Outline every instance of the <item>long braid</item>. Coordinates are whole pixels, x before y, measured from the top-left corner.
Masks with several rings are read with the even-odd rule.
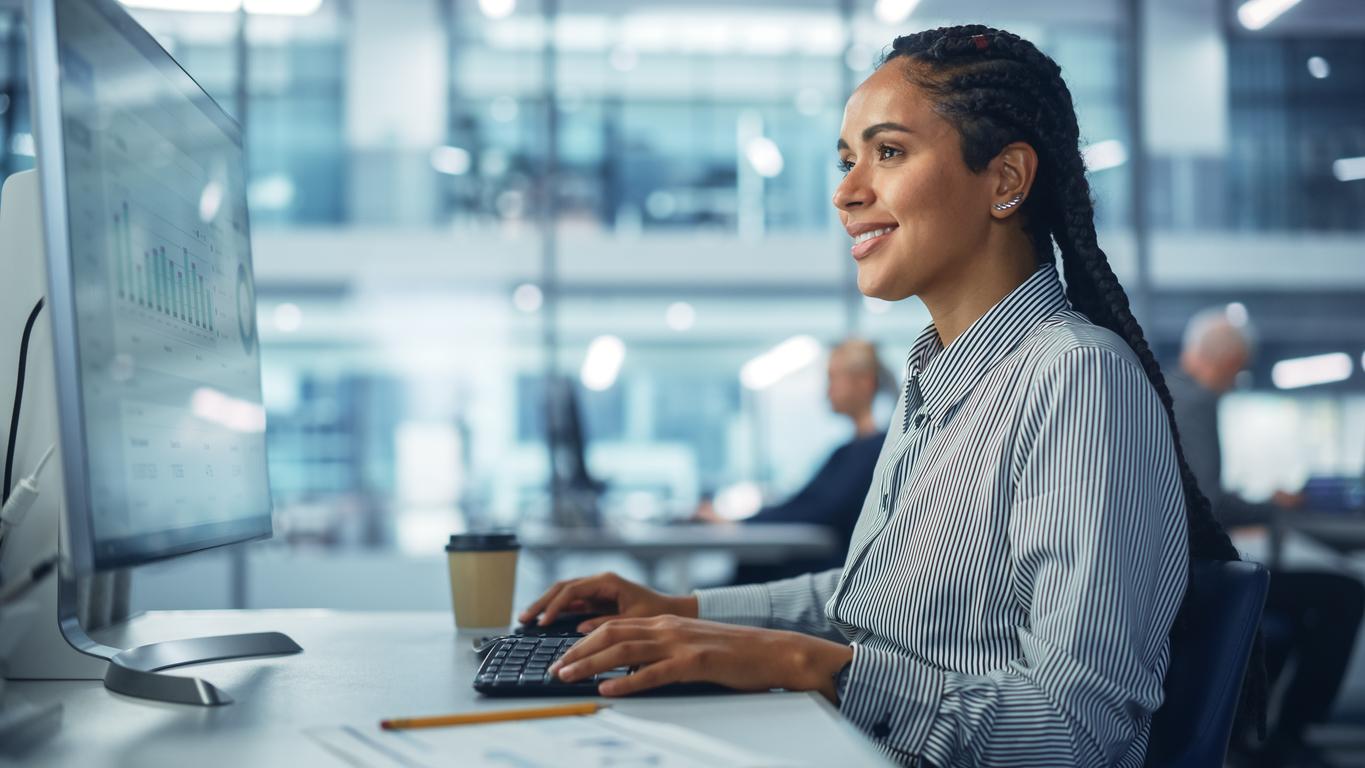
[[[1053,261],[1053,243],[1060,254],[1069,302],[1093,322],[1118,334],[1134,352],[1166,412],[1173,439],[1186,506],[1189,551],[1192,558],[1236,561],[1239,557],[1187,464],[1173,410],[1173,401],[1159,365],[1131,309],[1128,297],[1097,242],[1092,199],[1079,146],[1079,131],[1072,98],[1057,64],[1033,45],[1013,34],[978,25],[935,29],[897,38],[885,60],[905,59],[908,79],[928,93],[937,110],[960,132],[964,163],[978,173],[1009,143],[1020,140],[1031,145],[1039,157],[1038,177],[1019,213],[1041,261]],[[1258,638],[1243,695],[1242,716],[1252,718],[1264,738],[1265,684],[1262,648]],[[1185,624],[1183,603],[1172,634],[1179,633]]]

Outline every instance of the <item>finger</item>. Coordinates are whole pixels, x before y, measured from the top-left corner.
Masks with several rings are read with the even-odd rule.
[[[669,657],[660,661],[642,667],[632,674],[602,682],[598,688],[599,694],[605,696],[624,696],[671,683],[687,681],[684,664]]]
[[[618,615],[613,615],[609,616],[604,616],[586,620],[580,623],[577,627],[577,631],[586,634],[591,633],[599,627],[605,624],[623,619]]]
[[[617,668],[648,664],[658,661],[666,656],[666,649],[659,643],[647,640],[636,640],[618,643],[596,653],[559,667],[556,673],[561,680],[570,681],[588,678],[598,673]]]
[[[615,601],[617,592],[615,584],[603,577],[596,576],[570,582],[552,598],[541,612],[540,625],[547,625],[576,602]]]
[[[640,639],[651,639],[652,636],[635,622],[623,619],[619,619],[596,631],[572,645],[549,670],[553,673],[559,668],[591,655],[598,653],[607,648],[618,643]]]
[[[544,608],[570,581],[559,581],[554,584],[548,589],[535,601],[522,612],[518,617],[523,623],[527,622],[541,613]]]

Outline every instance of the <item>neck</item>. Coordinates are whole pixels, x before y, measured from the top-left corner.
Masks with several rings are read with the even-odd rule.
[[[871,408],[869,407],[851,415],[855,428],[855,437],[859,438],[871,435],[877,433],[877,425],[874,419]]]
[[[929,311],[941,342],[945,348],[954,341],[973,323],[1029,278],[1038,267],[1032,246],[1022,231],[1015,229],[1009,235],[1002,236],[1002,242],[990,243],[980,251],[981,258],[965,261],[956,281],[921,293],[920,297]]]

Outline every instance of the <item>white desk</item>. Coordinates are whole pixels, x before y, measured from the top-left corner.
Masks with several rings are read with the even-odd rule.
[[[564,554],[581,553],[620,552],[633,558],[645,572],[647,585],[669,592],[685,592],[691,589],[685,566],[688,558],[695,554],[720,552],[730,554],[743,563],[776,563],[784,560],[826,557],[836,550],[836,542],[830,528],[810,524],[767,523],[750,525],[696,524],[674,525],[641,524],[616,526],[602,529],[524,526],[517,532],[524,551],[542,564],[548,576],[547,583],[559,579],[558,561]],[[676,562],[679,572],[674,583],[665,583],[661,575],[664,564]]]
[[[100,639],[121,646],[190,636],[268,630],[285,631],[305,649],[301,655],[197,665],[178,671],[203,677],[228,692],[237,702],[213,708],[155,703],[111,694],[98,682],[10,682],[10,690],[35,703],[62,701],[65,707],[61,729],[54,738],[21,757],[24,768],[83,766],[155,767],[280,766],[308,768],[341,764],[300,731],[306,727],[375,722],[384,717],[432,714],[534,705],[536,700],[487,700],[469,687],[478,661],[467,637],[456,635],[449,613],[351,613],[293,610],[153,612]],[[681,725],[799,765],[886,765],[867,740],[817,694],[770,693],[699,697],[617,699],[613,704],[624,714]],[[16,765],[0,757],[0,766]]]

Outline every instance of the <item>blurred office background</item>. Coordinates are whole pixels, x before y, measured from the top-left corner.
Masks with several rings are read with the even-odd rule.
[[[850,430],[824,403],[824,347],[849,334],[874,339],[893,372],[929,316],[915,300],[891,305],[858,295],[846,240],[831,206],[841,105],[895,35],[944,23],[989,22],[1034,40],[1060,63],[1077,101],[1104,245],[1164,361],[1174,361],[1185,321],[1201,307],[1229,306],[1256,326],[1260,349],[1240,389],[1224,403],[1225,484],[1253,499],[1301,487],[1309,476],[1360,477],[1365,470],[1365,5],[1351,0],[1302,0],[1266,24],[1262,4],[1205,0],[921,0],[748,0],[740,3],[563,0],[124,0],[197,80],[245,124],[277,537],[233,554],[207,554],[137,574],[134,603],[145,606],[446,608],[440,549],[450,531],[544,519],[549,500],[544,395],[550,370],[576,381],[591,473],[608,484],[601,506],[609,523],[686,516],[702,494],[733,487],[772,500],[796,489]],[[21,13],[13,2],[0,2],[0,177],[33,165]],[[1359,658],[1342,706],[1365,714],[1365,674]],[[1341,559],[1310,540],[1293,540],[1289,557]],[[571,564],[573,570],[632,565],[599,559]],[[519,589],[528,596],[544,584],[533,571]]]

